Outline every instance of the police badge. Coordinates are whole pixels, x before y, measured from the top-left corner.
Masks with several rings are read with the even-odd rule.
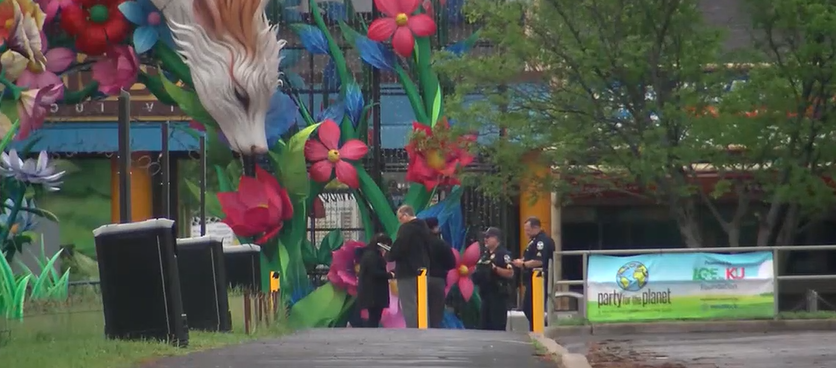
[[[510,264],[511,262],[511,256],[507,254],[504,257],[504,261],[506,264]]]
[[[544,246],[544,245],[543,241],[538,241],[537,244],[537,250],[543,250]]]

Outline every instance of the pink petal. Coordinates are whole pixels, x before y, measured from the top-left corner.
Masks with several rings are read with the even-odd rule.
[[[329,150],[339,149],[340,132],[340,128],[332,119],[328,119],[321,123],[318,129],[318,136],[321,143]]]
[[[56,73],[65,71],[76,59],[76,53],[67,48],[55,48],[48,51],[45,56],[47,59],[46,70]]]
[[[15,82],[16,86],[31,88],[37,88],[35,82],[38,75],[34,73],[27,69],[25,69]]]
[[[375,41],[382,42],[388,40],[395,32],[398,28],[396,21],[392,18],[378,18],[371,23],[368,30],[367,34],[368,38]]]
[[[408,19],[408,26],[411,31],[417,36],[422,37],[428,37],[436,32],[436,25],[433,19],[429,15],[425,14],[417,14],[419,15],[410,16]]]
[[[414,38],[411,30],[407,27],[399,27],[394,33],[392,40],[392,45],[397,54],[404,57],[408,57],[412,54],[415,44]]]
[[[453,253],[455,260],[455,262],[457,266],[460,265],[461,261],[461,256],[459,251],[455,249],[451,248],[451,252]]]
[[[304,150],[304,154],[307,160],[312,162],[321,161],[327,159],[329,150],[321,142],[314,140],[308,140],[305,145]]]
[[[354,160],[358,160],[364,157],[368,152],[368,146],[361,141],[357,139],[353,139],[344,143],[342,147],[339,149],[340,157],[343,159]]]
[[[395,17],[400,11],[399,0],[374,0],[375,7],[382,13],[388,17]]]
[[[338,181],[345,184],[351,188],[355,189],[359,187],[359,181],[356,169],[354,166],[345,161],[341,160],[335,163],[336,175]]]
[[[448,273],[446,279],[445,295],[448,294],[453,285],[457,283],[460,277],[458,272],[458,268],[454,268],[454,269],[448,271]]]
[[[309,174],[312,180],[322,183],[326,183],[330,181],[334,166],[330,161],[326,160],[322,160],[313,164],[309,170]]]
[[[470,278],[460,278],[458,282],[458,286],[464,300],[467,302],[469,301],[473,293],[474,289],[474,284]]]
[[[465,251],[462,260],[462,264],[470,267],[476,264],[479,259],[481,254],[481,250],[478,242],[475,242],[468,246]]]

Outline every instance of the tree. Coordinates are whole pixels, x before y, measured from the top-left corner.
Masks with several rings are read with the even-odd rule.
[[[471,124],[488,121],[507,134],[484,147],[500,173],[494,178],[479,177],[484,187],[495,193],[512,180],[525,177],[518,158],[525,152],[538,151],[543,162],[556,168],[559,175],[542,178],[544,183],[565,194],[588,184],[611,190],[620,190],[618,183],[636,183],[642,190],[637,195],[667,206],[688,247],[705,245],[698,214],[701,201],[712,198],[713,190],[694,185],[699,163],[727,154],[727,148],[716,144],[717,138],[729,135],[708,106],[720,98],[734,71],[720,68],[709,74],[704,69],[721,58],[721,32],[704,23],[696,1],[680,0],[657,1],[651,0],[540,0],[533,4],[513,2],[471,2],[470,15],[485,23],[481,34],[496,47],[494,53],[445,64],[446,71],[458,86],[449,110],[453,118]],[[534,76],[536,83],[519,83],[520,76]],[[467,98],[474,93],[482,94],[482,99]]]
[[[754,209],[758,220],[757,246],[794,244],[797,234],[829,211],[834,202],[833,188],[829,179],[833,173],[832,165],[836,160],[836,148],[832,143],[836,133],[836,24],[836,4],[825,0],[776,0],[768,2],[748,0],[748,10],[756,30],[755,47],[766,59],[769,64],[751,69],[748,74],[748,82],[724,98],[721,108],[734,132],[728,136],[746,149],[741,151],[741,160],[759,165],[759,170],[752,170],[763,203]],[[740,201],[744,207],[755,198],[750,191]]]

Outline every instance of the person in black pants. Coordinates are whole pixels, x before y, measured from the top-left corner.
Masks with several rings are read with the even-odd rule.
[[[444,314],[446,295],[445,291],[446,287],[446,279],[448,271],[456,267],[456,263],[451,246],[446,243],[441,237],[438,219],[433,217],[424,220],[436,238],[429,244],[430,262],[430,266],[428,270],[428,284],[427,288],[428,300],[429,328],[441,328]]]
[[[386,271],[386,262],[383,255],[385,249],[391,247],[392,241],[390,237],[384,234],[377,234],[367,245],[363,250],[359,263],[358,286],[358,292],[356,301],[358,310],[367,309],[369,317],[363,327],[375,328],[379,327],[383,309],[389,307],[389,280],[393,278],[393,274]]]
[[[481,308],[481,330],[505,331],[507,323],[507,313],[509,301],[511,294],[511,283],[515,273],[511,264],[511,256],[508,250],[500,245],[500,241],[502,236],[499,228],[491,227],[485,231],[485,249],[477,265],[476,270],[472,277],[473,281],[479,288],[479,294],[482,301]]]
[[[548,270],[549,262],[552,258],[555,248],[554,240],[543,231],[541,225],[541,221],[535,217],[531,217],[526,220],[523,227],[526,234],[530,239],[522,258],[513,261],[513,265],[521,269],[525,291],[523,299],[523,311],[529,322],[529,331],[533,330],[533,316],[531,279],[532,277],[532,269],[538,268],[542,268],[544,280],[549,280],[548,275]],[[547,295],[548,283],[544,281],[544,295]],[[545,296],[543,302],[548,303],[549,297]]]

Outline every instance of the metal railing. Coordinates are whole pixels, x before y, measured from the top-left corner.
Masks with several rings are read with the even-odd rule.
[[[780,281],[802,281],[825,280],[836,280],[836,275],[830,274],[784,275],[779,275],[780,269],[779,256],[780,252],[803,251],[836,251],[836,245],[820,245],[806,246],[774,246],[770,247],[700,248],[646,249],[589,250],[555,251],[549,265],[549,276],[548,293],[551,297],[551,302],[547,303],[548,321],[550,325],[558,319],[555,313],[554,302],[559,298],[569,297],[578,299],[578,310],[582,318],[586,320],[588,316],[588,312],[586,308],[586,296],[588,289],[588,282],[587,278],[589,255],[627,256],[636,255],[661,254],[706,253],[746,253],[771,251],[773,256],[773,293],[776,298],[773,311],[773,318],[777,320],[779,316],[779,305],[778,300],[780,288]],[[555,261],[560,260],[564,256],[582,256],[582,280],[559,280],[555,270]],[[560,285],[584,287],[582,293],[557,290]]]

